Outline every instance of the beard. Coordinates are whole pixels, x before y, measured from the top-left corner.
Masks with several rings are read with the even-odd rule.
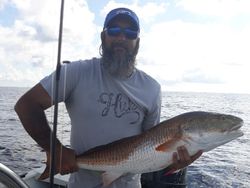
[[[124,78],[128,77],[133,73],[135,66],[135,58],[138,50],[137,47],[131,51],[130,49],[129,51],[128,45],[124,41],[122,42],[113,42],[110,47],[108,47],[104,44],[102,44],[102,60],[104,68],[112,75],[116,77],[120,77]]]

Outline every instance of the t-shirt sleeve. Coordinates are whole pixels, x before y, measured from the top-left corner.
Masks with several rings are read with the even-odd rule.
[[[80,61],[76,61],[78,62],[73,62],[69,64],[63,64],[61,67],[60,71],[60,75],[58,91],[58,102],[61,102],[66,100],[70,95],[70,94],[72,91],[76,86],[78,82],[80,74],[80,70],[81,66]],[[56,86],[56,71],[53,72],[53,73],[46,77],[41,80],[40,83],[48,93],[54,101],[55,99],[54,95]]]
[[[156,96],[153,101],[152,109],[146,113],[145,118],[144,118],[142,126],[143,130],[144,131],[149,129],[156,125],[160,122],[161,108],[161,88],[159,85],[157,92],[156,91]]]

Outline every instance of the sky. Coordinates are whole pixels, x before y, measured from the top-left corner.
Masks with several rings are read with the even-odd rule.
[[[70,60],[89,59],[93,57],[99,57],[100,35],[106,14],[113,8],[122,7],[128,7],[136,12],[140,20],[141,31],[140,36],[140,47],[137,59],[137,67],[153,77],[160,83],[163,91],[177,91],[235,93],[250,93],[250,0],[244,0],[139,0],[65,0],[62,51],[62,60]],[[31,87],[44,77],[55,70],[57,59],[57,52],[60,8],[60,0],[0,0],[0,86]]]

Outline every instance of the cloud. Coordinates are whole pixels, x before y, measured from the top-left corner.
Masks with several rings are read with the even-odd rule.
[[[191,69],[193,70],[189,70],[183,73],[182,78],[182,82],[195,83],[212,84],[219,84],[224,83],[220,74],[219,75],[214,73],[217,71],[208,72],[210,71],[198,69]]]
[[[176,6],[193,13],[196,14],[200,15],[215,16],[225,18],[229,18],[240,15],[245,14],[250,14],[250,1],[248,0],[204,0],[200,1],[194,0],[179,0],[181,1],[177,1]]]
[[[121,7],[125,7],[129,8],[134,11],[135,11],[139,18],[141,22],[148,23],[152,23],[152,22],[156,20],[154,19],[158,16],[166,12],[167,9],[169,5],[169,3],[162,3],[152,2],[148,2],[142,5],[139,4],[139,1],[135,1],[131,4],[123,3],[118,3],[113,0],[112,0],[107,3],[107,5],[101,10],[101,14],[104,18],[105,17],[107,13],[111,10],[115,8]]]
[[[88,6],[85,1],[80,1],[74,0],[76,1],[70,1],[65,8],[64,25],[64,46],[66,56],[65,57],[74,59],[77,58],[89,58],[93,56],[98,56],[98,49],[100,44],[99,40],[95,40],[100,37],[100,27],[94,23],[95,15],[94,13],[90,11]]]
[[[229,89],[234,88],[244,90],[240,83],[249,84],[250,78],[248,73],[250,58],[249,54],[250,44],[250,26],[248,21],[250,10],[249,2],[245,0],[205,0],[201,1],[187,0],[177,0],[170,3],[149,2],[143,3],[141,1],[135,0],[130,3],[119,3],[113,0],[108,2],[99,12],[91,12],[86,1],[73,0],[65,2],[62,53],[62,60],[69,60],[84,59],[99,55],[98,50],[100,43],[99,36],[103,26],[95,23],[99,17],[104,18],[111,9],[122,6],[131,8],[137,13],[141,21],[140,50],[138,56],[138,67],[157,79],[163,86],[175,90],[189,90],[193,87],[198,90],[221,88],[222,84]],[[55,69],[57,54],[57,43],[59,24],[60,1],[52,1],[48,0],[38,1],[34,4],[33,0],[1,0],[0,9],[6,6],[14,6],[16,13],[14,22],[5,27],[0,26],[0,80],[4,83],[10,83],[12,78],[18,83],[18,79],[29,83],[37,81]],[[196,22],[192,18],[199,18],[204,16],[211,18],[209,22]],[[235,27],[231,23],[244,23],[244,27]],[[188,20],[184,16],[190,16]]]
[[[60,5],[60,1],[53,1],[47,0],[41,1],[34,3],[30,0],[26,0],[23,2],[17,0],[13,0],[13,2],[18,9],[22,25],[32,28],[35,31],[34,40],[38,40],[42,42],[52,42],[58,39],[58,35],[59,25]],[[93,42],[98,30],[94,22],[95,15],[89,9],[86,1],[71,0],[73,1],[65,1],[64,12],[64,27],[63,34],[65,43],[73,44],[85,46],[90,46]]]
[[[19,17],[15,20],[14,24],[8,27],[4,27],[0,26],[0,61],[4,66],[5,73],[1,73],[1,78],[7,81],[11,79],[17,80],[16,78],[24,81],[35,82],[40,80],[44,76],[48,74],[54,70],[57,60],[57,43],[59,24],[60,1],[54,1],[46,0],[35,3],[30,0],[21,1],[17,0],[13,0],[10,5],[16,7]],[[98,54],[97,50],[99,45],[96,41],[96,37],[99,33],[98,28],[94,23],[95,15],[89,9],[85,1],[74,0],[65,2],[64,17],[64,24],[62,50],[62,60],[81,59],[89,58]],[[24,79],[23,75],[27,75]]]
[[[43,73],[43,71],[35,71],[31,69],[27,69],[20,71],[19,71],[17,67],[9,64],[7,64],[6,66],[5,64],[5,69],[9,71],[8,72],[4,72],[1,74],[0,81],[4,81],[13,82],[17,81],[26,82],[31,82],[33,78],[33,80],[39,80],[41,77]]]
[[[135,7],[136,12],[138,12],[138,16],[140,17],[140,21],[141,20],[147,24],[149,24],[155,21],[157,16],[159,16],[167,12],[167,9],[169,5],[169,3],[158,3],[148,2],[143,6],[137,5],[136,9]]]
[[[9,0],[0,0],[0,10],[4,9],[4,8],[6,5],[8,1]]]
[[[177,86],[172,88],[179,90],[181,88],[186,89],[194,87],[201,87],[200,84],[209,85],[210,89],[221,88],[221,84],[235,84],[235,82],[250,82],[250,78],[244,69],[249,70],[250,68],[250,57],[248,51],[250,48],[249,26],[240,30],[232,28],[232,27],[226,24],[210,23],[208,24],[187,22],[180,20],[171,21],[159,22],[151,25],[149,31],[144,33],[141,36],[141,41],[139,55],[138,67],[144,70],[157,79],[162,85]],[[228,90],[232,90],[229,86]]]
[[[5,64],[12,65],[14,65],[20,68],[19,70],[22,71],[23,67],[29,67],[32,65],[31,60],[33,56],[45,56],[43,64],[41,64],[44,68],[53,67],[47,65],[51,64],[51,49],[55,48],[56,47],[56,43],[42,43],[38,40],[34,40],[33,36],[36,34],[32,27],[27,27],[21,23],[17,22],[14,26],[10,28],[6,28],[0,27],[0,40],[1,48],[4,53],[3,52],[4,55],[0,57],[1,62]]]
[[[234,30],[229,26],[218,24],[206,24],[189,23],[177,20],[178,21],[172,21],[153,24],[149,32],[141,36],[141,44],[143,51],[143,57],[150,61],[157,62],[157,64],[180,65],[185,66],[182,68],[188,68],[192,63],[192,66],[197,66],[204,65],[209,66],[224,63],[236,62],[244,65],[250,59],[246,50],[250,48],[250,38],[248,34],[249,29],[241,30]]]
[[[30,62],[33,67],[43,67],[44,57],[43,56],[35,55],[33,57],[32,55]]]
[[[50,34],[46,28],[47,27],[43,27],[39,24],[35,23],[30,23],[28,24],[26,23],[22,20],[16,20],[12,28],[16,33],[17,36],[21,38],[25,38],[27,40],[40,41],[41,43],[52,42],[56,42],[57,40],[57,36],[53,35]]]

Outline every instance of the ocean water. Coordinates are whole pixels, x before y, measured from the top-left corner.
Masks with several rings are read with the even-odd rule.
[[[204,154],[188,168],[188,187],[193,188],[221,188],[250,188],[250,99],[250,95],[242,94],[227,94],[205,93],[163,92],[162,113],[161,119],[164,120],[174,116],[185,112],[198,110],[209,111],[232,114],[240,117],[244,120],[245,124],[242,128],[244,136]],[[15,103],[22,94],[28,90],[28,88],[12,88],[0,87],[0,163],[4,164],[20,175],[24,174],[33,168],[40,167],[45,158],[45,154],[28,135],[23,128],[13,108]],[[64,144],[69,145],[70,123],[64,105],[59,105],[58,136]],[[46,113],[48,116],[48,121],[52,123],[53,109],[49,109]]]

